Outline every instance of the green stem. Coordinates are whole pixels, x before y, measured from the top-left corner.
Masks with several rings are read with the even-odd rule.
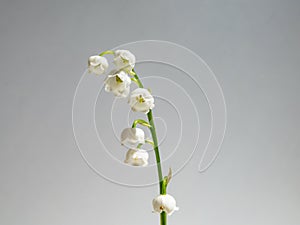
[[[161,163],[159,150],[158,145],[158,141],[155,126],[152,111],[151,109],[147,114],[148,120],[151,127],[149,128],[152,136],[152,138],[154,145],[154,149],[156,160],[157,168],[158,172],[159,184],[159,193],[162,194],[166,194],[166,185],[164,185],[164,179],[163,179]],[[163,211],[160,215],[160,224],[163,225],[167,225],[167,214],[164,212]],[[144,87],[138,76],[134,70],[133,69],[133,73],[134,77],[136,80],[139,87],[142,88]]]
[[[136,148],[139,149],[141,148],[143,144],[141,143],[139,143]]]
[[[114,54],[114,51],[108,50],[109,51],[105,51],[99,54],[99,56],[102,56],[108,54]]]
[[[157,138],[155,126],[153,118],[152,110],[150,110],[147,115],[149,123],[151,127],[150,126],[150,130],[152,137],[152,138],[154,145],[154,149],[156,160],[158,173],[160,192],[160,194],[163,194],[163,179],[161,163],[159,150],[158,145],[158,140]]]
[[[163,225],[167,225],[167,216],[166,212],[163,211],[160,215],[160,224]]]
[[[145,143],[151,144],[153,148],[154,146],[154,144],[152,140],[147,139],[146,138]]]
[[[134,68],[132,71],[134,75],[134,77],[138,86],[141,88],[143,88],[143,85],[140,80],[138,76],[134,70]]]
[[[150,124],[145,121],[141,119],[138,119],[134,121],[132,125],[132,128],[135,128],[137,125],[138,124],[145,126],[150,128],[151,127]]]
[[[167,187],[167,182],[166,177],[163,181],[162,188],[162,193],[160,194],[165,195],[167,194],[167,189],[166,191]]]

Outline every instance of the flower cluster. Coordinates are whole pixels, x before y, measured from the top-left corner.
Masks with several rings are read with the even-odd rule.
[[[107,54],[113,54],[114,58],[113,59],[114,68],[109,72],[104,81],[105,85],[105,91],[110,92],[115,96],[121,98],[128,98],[128,102],[133,112],[141,112],[147,114],[154,108],[154,99],[149,90],[142,87],[137,75],[134,70],[136,59],[134,55],[129,50],[117,50],[115,51],[107,51],[103,52],[99,55],[95,55],[88,58],[88,72],[98,75],[105,74],[109,66],[108,60],[103,56]],[[144,131],[140,128],[135,127],[138,124],[151,128],[150,121],[150,118],[148,123],[143,120],[139,119],[134,121],[132,127],[124,129],[121,133],[121,144],[129,149],[126,154],[124,162],[129,165],[134,166],[148,166],[149,153],[141,148],[141,146],[147,142],[153,144],[151,140],[146,140]],[[160,213],[165,212],[170,215],[176,210],[178,210],[175,199],[170,195],[166,194],[162,194],[152,200],[154,212]],[[132,81],[136,83],[138,87],[130,93],[130,88]],[[167,178],[171,180],[171,175]]]
[[[113,62],[116,67],[110,71],[105,80],[105,91],[113,93],[117,97],[125,98],[129,96],[130,90],[131,81],[135,79],[130,77],[132,75],[136,60],[134,55],[130,51],[126,50],[117,50],[113,52],[114,56]],[[128,101],[133,111],[137,112],[141,112],[148,113],[154,106],[154,99],[149,90],[142,88],[138,88],[132,91]],[[93,73],[97,75],[104,74],[107,70],[109,66],[107,59],[103,56],[99,55],[95,55],[88,58],[88,72]]]
[[[149,156],[147,151],[140,149],[141,145],[145,144],[145,134],[143,130],[139,128],[126,128],[122,131],[121,136],[121,144],[125,146],[130,148],[126,154],[126,158],[124,162],[129,165],[136,166],[147,166],[148,164],[148,160]]]
[[[133,111],[147,113],[154,107],[154,99],[149,90],[142,88],[137,88],[130,93],[131,82],[136,80],[132,76],[136,60],[135,56],[129,50],[108,51],[108,53],[114,55],[113,61],[115,68],[109,72],[104,82],[105,84],[105,91],[113,93],[116,97],[125,98],[129,96],[128,103]],[[121,135],[121,143],[125,146],[130,147],[126,155],[125,163],[134,166],[146,166],[148,163],[148,153],[140,148],[141,145],[145,143],[145,135],[143,130],[139,128],[125,128]],[[104,74],[107,70],[109,66],[107,59],[101,54],[100,55],[90,56],[88,62],[88,71],[97,75]]]

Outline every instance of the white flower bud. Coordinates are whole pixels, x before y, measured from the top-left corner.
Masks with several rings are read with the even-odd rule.
[[[153,108],[154,106],[154,99],[153,97],[147,89],[141,88],[136,88],[131,94],[128,102],[131,107],[132,111],[143,112],[146,114],[150,111],[149,110]]]
[[[107,69],[109,65],[107,59],[104,57],[97,55],[93,56],[90,56],[88,62],[88,71],[89,73],[93,73],[97,75],[104,74]]]
[[[120,97],[127,97],[130,91],[131,78],[123,71],[121,71],[112,75],[108,75],[108,76],[105,81],[105,91],[110,92],[112,92],[115,96]]]
[[[129,72],[134,68],[135,64],[135,57],[130,51],[126,50],[116,50],[115,52],[114,63],[117,68],[117,70],[123,70],[127,72]]]
[[[146,166],[148,165],[148,161],[149,155],[147,151],[140,149],[129,149],[127,153],[126,154],[126,158],[124,162],[127,164],[134,166]]]
[[[122,131],[121,136],[121,144],[123,145],[130,146],[134,146],[140,143],[143,144],[145,143],[145,135],[143,130],[139,128],[126,128]]]
[[[160,195],[158,196],[152,201],[154,212],[161,213],[161,212],[165,212],[169,215],[170,215],[175,211],[179,210],[179,209],[176,205],[176,201],[171,195],[165,194],[167,195]]]

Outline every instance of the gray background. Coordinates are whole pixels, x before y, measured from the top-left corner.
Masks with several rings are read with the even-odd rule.
[[[0,4],[0,29],[1,33],[0,52],[1,75],[0,90],[1,107],[0,198],[0,225],[59,224],[158,224],[158,216],[151,213],[151,198],[156,195],[157,187],[137,188],[128,188],[115,185],[100,178],[88,168],[77,150],[72,131],[71,110],[73,95],[77,84],[86,66],[86,57],[104,48],[111,48],[126,42],[147,39],[158,39],[172,41],[190,48],[202,57],[214,71],[223,89],[226,100],[228,113],[228,129],[221,153],[216,163],[204,174],[197,173],[198,154],[172,182],[169,190],[176,198],[181,209],[170,218],[170,224],[236,225],[241,224],[295,225],[300,223],[299,140],[299,74],[298,70],[300,55],[300,1],[268,1],[264,0],[246,1],[111,1],[40,1],[2,0]]]

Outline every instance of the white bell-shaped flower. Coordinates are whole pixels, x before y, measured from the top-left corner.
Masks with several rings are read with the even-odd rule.
[[[154,211],[158,213],[165,212],[169,215],[170,215],[175,211],[179,210],[179,209],[176,205],[176,200],[171,195],[167,194],[165,195],[160,195],[153,199],[152,203]]]
[[[107,59],[105,57],[97,55],[93,56],[90,56],[88,62],[88,71],[89,73],[93,73],[97,75],[104,74],[107,69],[109,65]]]
[[[124,162],[127,164],[134,166],[146,166],[148,165],[148,161],[149,155],[147,151],[140,149],[129,149],[126,154],[126,158]]]
[[[135,57],[130,51],[126,50],[116,50],[114,55],[115,55],[114,59],[114,63],[117,68],[117,70],[123,70],[127,72],[129,72],[134,68],[136,59],[135,58]]]
[[[121,144],[127,146],[135,146],[138,144],[144,144],[145,142],[145,134],[143,130],[139,128],[126,128],[122,131],[121,136]]]
[[[151,108],[152,110],[155,105],[154,104],[154,99],[153,97],[147,89],[142,88],[138,88],[133,91],[132,91],[128,102],[131,107],[132,110],[135,111],[139,112],[148,113]]]
[[[120,97],[127,97],[130,91],[131,78],[123,71],[116,72],[112,71],[113,74],[108,76],[105,81],[105,91],[110,92],[112,92],[115,96]]]

